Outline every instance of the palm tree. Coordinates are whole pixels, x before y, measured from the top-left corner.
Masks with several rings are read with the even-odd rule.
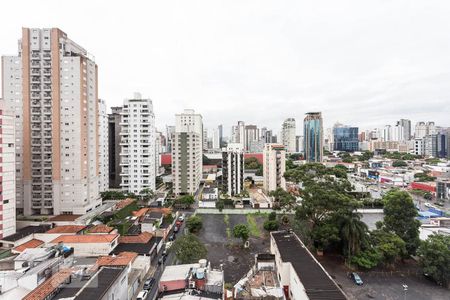
[[[343,241],[345,245],[346,250],[348,259],[350,260],[351,256],[358,253],[360,251],[361,247],[367,238],[368,228],[364,222],[360,220],[361,216],[360,214],[354,212],[350,212],[339,216],[339,220],[340,234]]]

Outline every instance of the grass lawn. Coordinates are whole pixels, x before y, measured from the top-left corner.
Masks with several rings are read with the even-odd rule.
[[[259,228],[254,215],[252,214],[247,214],[246,216],[248,224],[249,229],[250,231],[250,235],[255,237],[259,237],[261,236],[261,232]]]

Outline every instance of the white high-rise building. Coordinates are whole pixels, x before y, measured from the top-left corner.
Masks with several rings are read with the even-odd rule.
[[[109,134],[108,136],[109,125],[106,102],[102,99],[99,99],[99,114],[98,118],[99,122],[99,150],[100,154],[99,159],[99,192],[107,191],[109,187]]]
[[[14,114],[10,111],[5,111],[3,100],[0,98],[0,141],[0,178],[1,176],[0,185],[1,194],[0,197],[0,239],[13,234],[16,232],[16,198],[15,155]]]
[[[221,145],[220,127],[213,129],[212,142],[212,148],[215,149],[220,149]]]
[[[242,145],[239,143],[229,143],[225,151],[222,152],[223,164],[223,172],[222,179],[224,189],[228,195],[233,196],[237,194],[241,193],[244,187],[244,151]]]
[[[125,99],[121,115],[121,128],[120,132],[121,138],[121,151],[120,155],[121,159],[121,187],[123,191],[131,192],[137,194],[147,188],[155,191],[156,168],[155,163],[155,117],[153,111],[152,99],[143,99],[139,93],[136,93],[132,99]]]
[[[97,67],[91,55],[84,49],[74,42],[62,31],[56,28],[22,28],[22,37],[19,42],[19,56],[3,56],[2,61],[3,94],[6,109],[12,111],[15,116],[16,154],[16,196],[18,212],[27,215],[83,214],[101,204],[99,193],[99,139]]]
[[[296,123],[294,118],[288,118],[283,122],[282,127],[281,135],[282,139],[282,142],[285,147],[287,152],[292,153],[296,152]]]
[[[285,161],[286,151],[284,145],[276,144],[265,144],[263,154],[263,178],[264,176],[263,187],[267,193],[273,191],[279,188],[286,190],[286,182],[284,176],[286,169],[286,165]]]
[[[382,141],[392,141],[392,129],[391,125],[385,125],[385,126],[381,132],[381,137]]]
[[[189,194],[193,195],[199,187],[202,174],[202,159],[203,153],[202,149],[203,139],[202,137],[203,129],[202,115],[196,114],[194,110],[186,110],[180,114],[176,114],[176,122],[175,131],[173,135],[172,156],[172,164],[173,186],[174,192],[176,195],[185,194]]]
[[[414,133],[415,138],[422,138],[428,135],[436,134],[437,133],[437,129],[434,122],[417,122],[415,126],[415,135]]]

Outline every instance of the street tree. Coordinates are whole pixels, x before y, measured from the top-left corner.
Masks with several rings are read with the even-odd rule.
[[[195,202],[195,200],[193,196],[191,195],[183,195],[176,200],[176,204],[183,207],[184,208],[188,208],[192,206]]]
[[[196,263],[201,259],[205,259],[207,255],[207,250],[203,243],[195,236],[192,234],[188,234],[176,239],[170,250],[174,252],[176,257],[178,261],[182,264]]]
[[[201,217],[197,215],[193,215],[187,219],[186,224],[187,227],[191,233],[195,233],[199,231],[202,227],[202,221]]]
[[[383,222],[387,232],[388,231],[396,233],[406,244],[407,254],[414,255],[420,243],[419,232],[420,222],[416,219],[417,211],[412,198],[408,192],[395,189],[393,189],[386,193],[383,198],[384,206],[384,218]]]
[[[439,284],[448,287],[450,283],[450,236],[439,234],[434,234],[429,236],[426,241],[422,242],[420,246],[417,251],[417,253],[420,258],[420,263],[423,269],[423,272],[429,276]]]

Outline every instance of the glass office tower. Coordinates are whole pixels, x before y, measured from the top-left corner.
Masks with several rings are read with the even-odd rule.
[[[305,159],[309,162],[321,162],[323,157],[323,123],[322,116],[320,112],[311,112],[306,114],[304,121],[304,145]]]

